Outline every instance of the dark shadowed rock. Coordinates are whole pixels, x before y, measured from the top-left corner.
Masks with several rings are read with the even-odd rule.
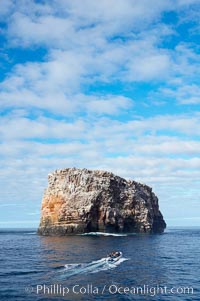
[[[69,168],[68,169],[58,170],[48,176],[48,186],[45,191],[42,203],[40,227],[39,225],[38,233],[42,235],[67,235],[94,231],[107,232],[121,232],[162,233],[166,226],[166,224],[160,211],[159,212],[158,199],[150,187],[130,180],[128,181],[109,172],[96,170]]]

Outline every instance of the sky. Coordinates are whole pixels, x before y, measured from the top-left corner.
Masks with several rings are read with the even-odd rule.
[[[144,183],[152,187],[159,199],[160,207],[168,226],[200,226],[200,192],[199,188],[200,168],[200,22],[199,14],[200,0],[50,0],[43,1],[25,0],[0,0],[0,149],[0,228],[37,227],[39,223],[42,196],[47,183],[47,174],[57,169],[71,167],[107,170],[123,177]]]

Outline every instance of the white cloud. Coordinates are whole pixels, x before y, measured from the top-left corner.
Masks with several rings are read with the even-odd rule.
[[[188,6],[192,4],[199,4],[199,1],[197,0],[178,0],[177,3],[178,1],[178,5],[183,6],[181,5],[186,6],[184,5]]]
[[[87,141],[100,139],[106,141],[113,142],[120,141],[120,139],[127,140],[131,143],[135,144],[135,139],[139,139],[138,146],[141,144],[140,150],[144,150],[142,141],[145,136],[145,143],[150,145],[151,148],[158,152],[162,145],[166,153],[171,144],[174,153],[181,151],[179,141],[185,146],[186,150],[195,152],[196,142],[191,137],[198,137],[199,133],[195,130],[200,127],[200,116],[180,115],[162,115],[144,119],[145,118],[127,121],[120,121],[103,117],[93,116],[92,112],[105,114],[109,108],[112,114],[116,113],[116,110],[126,109],[130,104],[129,100],[118,97],[115,105],[113,105],[114,101],[110,100],[103,100],[107,103],[105,107],[100,106],[95,109],[95,104],[99,104],[101,100],[90,101],[84,105],[88,106],[92,103],[94,106],[91,110],[91,115],[81,118],[76,117],[75,120],[70,122],[63,118],[57,120],[52,118],[45,117],[41,115],[34,119],[30,119],[26,112],[22,111],[15,111],[2,117],[0,123],[0,129],[1,139],[10,140],[41,138],[46,139],[52,138],[57,139],[86,139]],[[183,134],[186,141],[170,137],[170,135],[175,133],[177,137],[179,134]]]
[[[166,108],[170,113],[168,101],[173,99],[179,105],[177,113],[183,104],[199,104],[199,57],[198,50],[192,42],[182,42],[179,29],[175,24],[163,23],[163,13],[172,11],[177,14],[178,26],[191,19],[194,14],[194,6],[198,1],[119,0],[85,1],[78,0],[68,1],[62,0],[39,2],[21,0],[17,1],[1,1],[0,6],[2,19],[6,24],[1,32],[7,34],[7,48],[0,50],[6,53],[16,49],[25,53],[25,63],[16,63],[0,84],[1,107],[4,112],[0,122],[1,146],[0,150],[1,158],[1,199],[17,203],[19,199],[23,202],[28,200],[34,204],[30,211],[39,210],[43,190],[47,182],[47,174],[55,169],[74,166],[110,170],[119,175],[141,181],[154,186],[155,192],[159,194],[164,211],[169,212],[168,200],[178,203],[177,215],[182,199],[186,204],[189,200],[198,201],[198,185],[200,161],[199,156],[200,143],[198,129],[200,125],[200,115],[193,111],[189,114],[175,113],[167,114]],[[154,103],[162,102],[163,106],[154,108],[150,106],[145,109],[139,102],[148,83],[149,99]],[[27,52],[35,50],[34,61],[28,61]],[[41,47],[46,50],[46,55],[37,58],[38,51]],[[102,89],[95,89],[100,82]],[[143,93],[138,93],[137,88]],[[15,60],[15,54],[11,59]]]
[[[60,41],[66,40],[65,44],[72,41],[70,36],[74,38],[74,34],[83,36],[85,32],[90,34],[94,32],[93,28],[95,27],[97,34],[99,31],[106,37],[121,32],[126,32],[135,28],[137,30],[142,27],[145,28],[153,20],[165,9],[170,7],[170,1],[162,1],[162,2],[154,0],[150,3],[148,0],[134,1],[128,0],[124,1],[120,0],[112,0],[108,1],[104,0],[100,1],[102,2],[87,0],[83,2],[79,0],[75,0],[73,1],[50,1],[43,5],[33,4],[32,2],[28,3],[21,1],[21,5],[16,6],[16,13],[12,16],[9,28],[10,36],[14,38],[14,40],[19,39],[20,42],[26,45],[30,43],[47,43],[47,45],[54,43],[58,43],[58,46],[61,46]]]
[[[0,124],[1,134],[2,139],[11,139],[30,138],[28,139],[35,138],[45,138],[43,139],[52,138],[58,138],[56,139],[64,138],[68,139],[70,138],[79,139],[83,136],[86,129],[87,125],[84,121],[78,120],[72,123],[66,122],[60,120],[59,122],[53,119],[46,118],[42,117],[37,120],[32,120],[26,117],[9,118],[13,116],[12,115],[7,117],[1,118]]]
[[[170,133],[176,133],[176,135],[182,134],[186,135],[190,135],[199,136],[199,134],[196,130],[199,126],[200,120],[199,115],[193,116],[181,114],[180,115],[159,115],[154,117],[146,118],[142,118],[128,121],[124,123],[116,120],[110,121],[103,118],[99,120],[96,124],[95,130],[93,135],[99,136],[103,135],[107,138],[122,134],[124,138],[133,137],[141,135],[157,134],[162,133],[162,131]],[[109,127],[105,127],[105,124],[113,125]]]
[[[0,3],[0,17],[2,20],[3,22],[3,20],[11,10],[12,9],[14,5],[12,0],[1,0]]]
[[[122,110],[131,108],[133,104],[133,101],[130,99],[126,97],[120,96],[108,96],[108,98],[106,99],[102,97],[103,98],[96,99],[92,97],[91,98],[92,100],[88,104],[87,108],[89,112],[100,114],[109,115],[113,115],[117,114],[122,111]]]
[[[185,84],[187,85],[179,86],[175,89],[174,90],[169,88],[162,89],[162,92],[167,96],[171,98],[175,98],[180,104],[199,104],[200,102],[200,89],[198,85],[194,84],[189,85]]]
[[[160,46],[165,37],[176,34],[175,30],[168,25],[159,22],[160,14],[165,10],[172,9],[169,1],[158,2],[158,1],[149,2],[145,0],[139,1],[125,1],[118,0],[117,6],[115,1],[87,1],[83,3],[79,1],[58,1],[44,4],[29,3],[27,8],[24,1],[11,14],[11,20],[8,25],[9,43],[25,47],[32,46],[46,46],[48,52],[43,62],[20,64],[16,66],[1,85],[2,93],[0,94],[3,108],[15,105],[21,107],[29,106],[65,114],[77,111],[81,105],[76,95],[81,93],[82,86],[93,84],[99,81],[109,83],[119,80],[123,82],[153,81],[174,81],[179,76],[189,76],[200,69],[190,64],[190,59],[198,61],[198,55],[183,44],[178,45],[174,51],[165,49]],[[101,101],[102,112],[108,112],[108,107],[113,112],[118,111],[121,104],[113,108],[113,103],[108,106],[109,100],[98,99],[93,101],[89,107],[90,112],[95,105],[95,101]],[[184,102],[197,102],[197,98],[190,96]],[[184,4],[176,3],[174,9]],[[151,23],[157,17],[156,26]],[[98,105],[95,110],[100,110]],[[113,9],[107,9],[111,5]]]
[[[34,44],[38,45],[39,44],[43,44],[47,46],[51,46],[57,44],[55,48],[58,47],[62,47],[62,45],[71,42],[70,36],[74,37],[75,32],[72,24],[70,20],[65,19],[61,18],[55,16],[47,15],[36,17],[31,17],[27,15],[23,14],[19,12],[17,12],[12,16],[12,20],[9,29],[10,36],[13,37],[12,43],[16,44],[22,42],[24,47]]]
[[[151,3],[145,0],[139,1],[122,0],[114,1],[87,1],[83,3],[80,1],[61,1],[52,4],[52,10],[48,5],[44,5],[44,10],[32,3],[28,11],[23,2],[21,7],[17,8],[8,25],[9,42],[22,47],[26,47],[34,45],[38,46],[42,45],[48,47],[48,55],[44,63],[27,64],[24,66],[18,66],[14,71],[12,80],[19,80],[18,75],[25,84],[32,80],[36,81],[37,89],[49,89],[52,93],[52,88],[68,92],[79,87],[80,83],[99,80],[108,82],[118,79],[133,81],[140,81],[154,79],[159,81],[165,79],[171,69],[172,61],[170,52],[164,51],[157,45],[163,37],[172,34],[172,29],[168,26],[161,23],[157,23],[157,27],[151,25],[152,20],[159,19],[161,13],[163,9],[170,8],[170,3],[166,1],[162,2],[154,1]],[[112,9],[107,8],[112,5]],[[24,79],[27,74],[28,78]]]
[[[148,54],[143,56],[135,58],[132,63],[130,75],[130,80],[132,78],[139,81],[144,80],[146,81],[154,79],[163,78],[167,77],[168,74],[170,70],[170,58],[168,55],[162,54]]]

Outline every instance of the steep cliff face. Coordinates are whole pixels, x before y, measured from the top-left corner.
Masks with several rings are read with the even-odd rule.
[[[48,176],[48,186],[45,191],[42,203],[41,218],[38,233],[42,235],[65,235],[95,231],[116,232],[136,232],[161,233],[165,230],[166,225],[158,205],[158,199],[152,191],[150,187],[133,181],[129,181],[105,171],[70,168],[66,169],[58,170]]]

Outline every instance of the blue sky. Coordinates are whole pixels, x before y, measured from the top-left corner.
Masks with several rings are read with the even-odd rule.
[[[199,14],[200,4],[198,0],[100,0],[54,0],[50,1],[0,0],[0,103],[1,107],[0,130],[1,139],[0,156],[0,227],[37,227],[39,222],[41,201],[44,189],[47,184],[47,174],[53,170],[68,167],[73,167],[109,170],[121,176],[145,183],[152,186],[160,201],[160,207],[169,226],[200,226],[200,195],[199,188],[200,166],[200,27]]]

